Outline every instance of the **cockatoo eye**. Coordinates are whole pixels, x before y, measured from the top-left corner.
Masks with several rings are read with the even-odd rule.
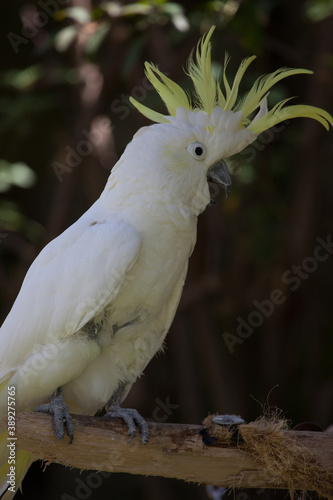
[[[202,160],[204,159],[206,155],[207,149],[205,145],[199,142],[196,142],[192,143],[186,148],[188,153],[194,158],[198,160]]]

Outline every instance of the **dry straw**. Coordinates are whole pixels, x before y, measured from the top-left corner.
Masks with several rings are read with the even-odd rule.
[[[280,411],[274,411],[260,417],[252,423],[238,425],[238,443],[239,449],[261,462],[277,484],[287,484],[291,498],[295,498],[295,491],[301,484],[303,492],[312,491],[329,500],[333,500],[333,471],[325,469],[320,463],[319,459],[313,451],[300,443],[297,437],[292,436],[286,431],[290,431],[287,420],[282,416]],[[215,415],[210,415],[203,422],[204,427],[208,430],[209,434],[220,442],[227,442],[234,438],[234,432],[225,426],[216,425],[212,420]]]

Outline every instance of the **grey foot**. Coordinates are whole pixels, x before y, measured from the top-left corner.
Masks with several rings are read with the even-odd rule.
[[[61,387],[56,392],[51,398],[49,403],[40,405],[34,410],[37,412],[41,412],[48,413],[53,415],[54,431],[56,437],[60,440],[64,438],[64,424],[70,439],[69,442],[71,444],[73,440],[74,434],[74,429],[68,407],[65,402]]]
[[[107,417],[120,418],[124,420],[128,427],[128,433],[130,437],[129,439],[129,443],[131,442],[135,434],[137,425],[140,431],[141,435],[142,443],[147,444],[149,437],[149,431],[147,423],[137,410],[133,409],[123,408],[117,405],[112,407],[105,415]]]

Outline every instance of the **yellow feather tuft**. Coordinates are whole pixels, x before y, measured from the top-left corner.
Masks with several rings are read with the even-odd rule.
[[[146,62],[145,65],[145,72],[147,77],[157,91],[167,107],[170,116],[174,116],[177,108],[180,107],[190,108],[188,97],[181,87],[166,76],[154,65]],[[160,123],[168,122],[164,115],[154,111],[138,102],[132,97],[130,97],[130,102],[145,116],[151,120]]]
[[[145,116],[150,120],[157,123],[167,123],[168,121],[163,114],[162,114],[151,109],[137,101],[131,96],[130,96],[129,100],[138,110],[141,114]]]
[[[188,69],[188,74],[192,80],[195,90],[195,95],[198,106],[197,107],[205,111],[209,114],[211,114],[213,110],[217,105],[217,85],[212,73],[211,58],[211,46],[210,39],[215,29],[214,25],[209,31],[206,36],[203,37],[201,43],[199,43],[196,52],[196,63],[193,61],[193,52],[189,58]]]
[[[269,90],[278,82],[286,77],[298,74],[312,74],[313,72],[309,70],[303,69],[297,69],[281,68],[276,71],[270,74],[262,76],[258,78],[247,95],[243,101],[241,108],[244,117],[248,117],[258,106],[261,101],[267,96]]]
[[[228,55],[229,54],[226,54],[223,67],[222,79],[224,88],[225,90],[225,102],[228,98],[230,94],[230,87],[226,74],[227,67],[230,59]],[[222,89],[220,87],[220,85],[218,85],[218,86],[222,93]],[[224,102],[223,110],[225,105],[225,103]]]
[[[223,109],[225,109],[224,108],[226,101],[226,100],[221,88],[220,89],[220,85],[217,85],[218,102],[218,106]]]
[[[171,116],[174,116],[177,108],[182,107],[189,108],[189,101],[186,94],[181,87],[170,79],[165,75],[154,65],[149,63],[145,63],[146,75],[155,88],[166,105],[169,112]]]
[[[223,69],[220,73],[220,84],[216,82],[212,73],[211,54],[211,45],[210,40],[216,26],[213,26],[198,44],[195,54],[195,62],[192,53],[189,59],[188,68],[188,74],[194,85],[194,94],[192,102],[180,86],[167,77],[154,65],[146,63],[146,74],[166,105],[170,116],[175,116],[178,107],[182,107],[190,111],[197,109],[202,110],[210,116],[215,108],[219,107],[223,110],[240,111],[243,116],[240,128],[247,128],[256,135],[284,120],[299,117],[307,117],[317,120],[326,128],[333,124],[332,118],[327,112],[312,106],[303,105],[285,106],[287,99],[279,103],[267,112],[267,104],[263,105],[271,88],[281,80],[289,76],[300,74],[312,74],[312,70],[281,68],[270,74],[259,77],[250,90],[240,103],[239,96],[239,86],[247,69],[256,56],[245,58],[239,66],[232,84],[229,84],[226,73],[229,58],[226,56]],[[143,114],[153,121],[161,123],[169,122],[167,117],[148,108],[131,97],[130,102]],[[255,120],[251,122],[249,116],[260,107],[261,111]],[[208,123],[207,128],[212,132],[214,127]]]
[[[242,61],[238,69],[231,89],[229,87],[229,92],[227,92],[227,97],[226,102],[223,109],[225,110],[232,109],[236,102],[238,95],[239,86],[242,79],[246,70],[250,64],[257,56],[253,56],[247,58]]]
[[[318,107],[306,105],[297,105],[282,107],[287,100],[279,103],[266,114],[260,118],[254,123],[249,125],[248,129],[257,134],[259,134],[285,120],[301,117],[305,117],[314,119],[321,123],[328,131],[329,125],[333,126],[333,119],[330,114]]]

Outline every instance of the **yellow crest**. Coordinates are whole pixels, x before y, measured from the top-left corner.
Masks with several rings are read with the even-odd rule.
[[[241,111],[242,115],[241,128],[246,128],[255,134],[259,134],[271,127],[285,120],[298,117],[308,117],[317,120],[327,129],[333,125],[333,120],[330,114],[317,107],[306,105],[300,105],[286,106],[287,99],[280,102],[268,111],[266,102],[269,91],[277,82],[289,76],[299,74],[312,74],[312,70],[281,68],[270,74],[258,78],[250,90],[242,100],[239,96],[239,86],[246,70],[256,56],[248,57],[241,62],[231,86],[226,75],[227,59],[222,72],[221,83],[215,81],[212,73],[211,60],[211,45],[210,40],[215,28],[214,25],[201,40],[197,46],[195,63],[192,53],[189,59],[188,66],[188,74],[193,83],[194,89],[193,97],[188,96],[181,87],[166,76],[155,66],[150,63],[145,62],[146,75],[159,94],[166,106],[170,116],[175,116],[177,108],[184,108],[190,111],[203,111],[210,115],[217,106],[225,111],[230,110],[234,112]],[[169,123],[168,116],[152,110],[130,97],[131,103],[145,116],[153,121],[161,123]],[[257,108],[261,108],[256,117],[251,121],[249,117]]]

